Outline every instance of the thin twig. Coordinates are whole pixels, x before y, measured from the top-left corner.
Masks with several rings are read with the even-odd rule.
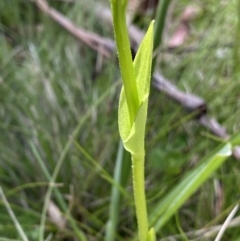
[[[72,22],[62,14],[53,8],[49,6],[49,4],[44,0],[30,0],[32,1],[37,5],[40,10],[50,17],[70,33],[75,37],[93,49],[99,52],[104,56],[109,58],[111,56],[111,52],[115,49],[114,42],[110,39],[104,38],[94,33],[90,32],[78,27]],[[104,45],[104,48],[100,47]]]

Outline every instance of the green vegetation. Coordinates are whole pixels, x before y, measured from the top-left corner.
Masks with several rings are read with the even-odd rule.
[[[144,177],[144,171],[145,149],[144,143],[147,114],[148,101],[150,89],[151,70],[153,43],[153,22],[151,23],[147,32],[140,46],[133,63],[132,60],[131,52],[126,23],[126,13],[127,1],[111,1],[113,19],[113,23],[120,66],[123,83],[123,86],[121,91],[119,104],[118,119],[120,135],[125,149],[131,153],[132,166],[133,189],[138,227],[139,241],[155,241],[155,236],[154,229],[149,229],[145,194]]]
[[[4,198],[0,198],[0,240],[48,240],[134,240],[138,232],[130,173],[131,165],[129,154],[124,151],[119,141],[117,117],[121,84],[116,55],[109,60],[104,60],[101,70],[96,70],[97,61],[101,58],[97,53],[75,39],[53,21],[38,10],[32,1],[21,0],[2,0],[0,6],[0,185],[16,217],[15,223],[11,218]],[[203,128],[180,107],[163,94],[152,88],[149,98],[145,142],[145,184],[149,223],[149,227],[154,226],[157,238],[165,238],[179,233],[179,240],[189,239],[214,240],[217,234],[208,239],[201,236],[189,236],[188,232],[223,223],[233,208],[239,201],[239,162],[229,155],[233,146],[239,144],[240,89],[239,80],[239,43],[238,38],[240,30],[239,9],[238,1],[216,1],[198,0],[194,2],[200,10],[196,18],[189,22],[190,34],[182,46],[170,51],[166,48],[169,38],[176,29],[179,21],[179,17],[191,1],[181,0],[173,3],[168,13],[156,67],[168,78],[182,90],[202,96],[207,102],[209,115],[214,117],[225,126],[232,137],[228,142],[221,143]],[[94,12],[95,0],[80,0],[73,3],[62,1],[47,1],[54,7],[78,25],[88,30],[113,39],[113,30],[99,20]],[[54,222],[48,210],[50,200],[59,208],[67,224],[60,228],[58,222]],[[240,235],[239,226],[226,231],[222,240],[237,240]],[[215,182],[220,184],[223,194],[222,203],[218,209]],[[154,16],[145,16],[141,24],[146,29]],[[108,225],[114,228],[108,238],[104,235]],[[108,0],[102,2],[109,6]]]

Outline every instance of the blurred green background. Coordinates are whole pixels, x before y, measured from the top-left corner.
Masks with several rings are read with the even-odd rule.
[[[31,0],[0,0],[0,184],[18,220],[30,240],[37,240],[43,206],[49,179],[57,163],[64,161],[57,176],[58,194],[54,193],[51,200],[59,207],[59,195],[67,206],[67,213],[71,213],[78,226],[86,235],[88,240],[103,240],[105,227],[108,217],[113,173],[119,140],[117,117],[118,100],[121,84],[119,80],[120,75],[115,53],[110,59],[104,59],[100,71],[96,72],[97,62],[101,55],[77,40],[50,18],[41,12]],[[180,0],[173,1],[168,11],[162,46],[160,50],[156,67],[181,90],[198,95],[206,100],[209,115],[214,117],[226,128],[231,136],[240,129],[240,66],[239,61],[240,39],[240,6],[237,0]],[[146,187],[149,212],[167,190],[174,186],[186,172],[196,165],[198,161],[209,153],[219,144],[219,140],[214,137],[194,119],[187,120],[189,114],[164,94],[151,88],[146,134]],[[159,234],[159,238],[166,238],[172,235],[212,226],[223,223],[234,204],[240,199],[239,161],[231,157],[197,192],[164,227]],[[95,12],[97,5],[95,0],[80,0],[70,1],[48,0],[50,5],[70,19],[78,26],[99,35],[114,39],[111,27],[99,20]],[[121,204],[119,229],[116,240],[129,240],[135,235],[136,226],[130,178]],[[179,47],[170,50],[167,45],[180,24],[181,15],[189,5],[194,5],[198,11],[194,18],[188,21],[188,36]],[[45,229],[45,236],[55,240],[77,240],[75,231],[68,224],[61,228],[48,214]],[[19,235],[7,211],[4,203],[0,200],[0,240],[21,240]],[[133,21],[144,30],[155,15],[154,8],[138,12]],[[222,240],[238,240],[240,229],[239,227],[228,230]],[[220,185],[222,197],[216,197],[216,185]],[[109,7],[107,0],[97,2]],[[165,240],[184,240],[180,234],[180,238]],[[199,240],[213,240],[213,236],[207,239],[203,238]],[[182,225],[179,229],[178,217]]]

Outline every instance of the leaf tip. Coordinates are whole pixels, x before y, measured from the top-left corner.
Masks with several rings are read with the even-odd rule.
[[[154,228],[152,227],[149,231],[148,233],[147,240],[148,241],[156,241],[156,237]]]
[[[232,154],[232,145],[229,143],[228,143],[219,151],[218,155],[221,156],[231,156]]]

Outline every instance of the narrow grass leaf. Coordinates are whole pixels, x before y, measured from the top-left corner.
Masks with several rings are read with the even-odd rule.
[[[0,241],[22,241],[18,239],[11,239],[0,237]]]
[[[0,197],[1,197],[6,208],[16,228],[19,234],[23,241],[29,241],[26,235],[17,219],[8,201],[5,196],[3,191],[1,187],[0,188]]]
[[[86,112],[79,121],[76,126],[72,132],[63,149],[55,167],[53,174],[51,177],[50,182],[54,183],[58,175],[62,165],[69,150],[74,140],[81,129],[86,120],[91,116],[92,110],[90,109],[86,111]],[[51,196],[53,189],[54,191],[53,186],[49,185],[44,202],[44,205],[41,218],[39,236],[39,241],[42,241],[44,238],[44,229],[46,217],[47,209]],[[80,239],[78,240],[86,241],[86,238],[84,233],[77,226],[74,220],[74,219],[71,218],[69,219],[77,237]],[[116,88],[116,87],[119,83],[120,82],[116,82],[111,88],[106,90],[96,101],[93,105],[99,105],[107,96],[109,92],[112,88]]]
[[[200,165],[188,174],[186,176],[168,195],[166,195],[164,199],[154,208],[150,217],[150,222],[152,226],[153,224],[157,233],[162,227],[172,216],[184,203],[200,186],[203,182],[207,180],[210,176],[217,168],[221,166],[224,161],[231,155],[232,151],[232,144],[228,143],[224,145],[213,154],[209,157],[203,160]]]
[[[109,217],[106,228],[105,241],[114,241],[117,229],[117,225],[119,217],[120,206],[121,196],[119,189],[116,186],[112,185],[111,198],[110,200]],[[120,140],[119,144],[114,173],[114,180],[120,187],[121,183],[122,170],[123,160],[123,155],[124,151],[123,146],[121,141]]]
[[[114,180],[111,175],[91,156],[89,154],[79,143],[75,141],[74,143],[76,147],[89,161],[95,168],[95,171],[99,173],[102,178],[108,182],[113,186],[118,189],[125,198],[129,200],[132,200],[132,198],[127,192],[119,183],[115,181],[115,177]]]

